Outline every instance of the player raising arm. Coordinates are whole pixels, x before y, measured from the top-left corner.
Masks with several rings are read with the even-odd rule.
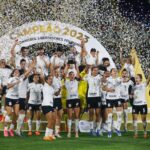
[[[78,88],[79,83],[77,79],[78,77],[79,79],[79,74],[78,67],[76,67],[77,73],[76,77],[75,78],[75,73],[72,71],[69,72],[68,76],[69,76],[67,80],[66,78],[65,85],[67,92],[67,101],[66,106],[67,104],[68,119],[68,123],[67,121],[68,127],[68,135],[67,135],[70,139],[71,135],[71,129],[73,117],[73,111],[75,115],[75,137],[77,138],[79,137],[78,132],[79,117],[80,111],[80,101],[79,97]]]
[[[143,123],[144,134],[144,138],[147,138],[148,137],[147,132],[147,128],[146,130],[147,124],[146,118],[147,116],[147,110],[146,93],[146,86],[149,85],[150,81],[150,70],[149,72],[149,76],[147,82],[143,83],[142,84],[142,79],[143,79],[141,74],[137,74],[135,78],[136,85],[133,88],[132,95],[133,93],[133,103],[132,110],[133,118],[134,134],[134,138],[138,138],[138,134],[137,123],[139,113],[141,114],[141,118]]]

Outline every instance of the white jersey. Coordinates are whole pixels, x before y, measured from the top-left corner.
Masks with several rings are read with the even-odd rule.
[[[69,73],[72,72],[76,75],[75,76],[77,75],[77,70],[74,68],[70,69],[68,69],[67,76],[68,77],[69,77]]]
[[[89,54],[86,56],[86,63],[90,65],[96,65],[96,62],[97,58],[92,56],[93,55]]]
[[[55,64],[55,66],[60,66],[60,67],[64,65],[65,63],[64,58],[63,57],[59,57],[55,56],[57,57],[53,56],[52,56],[50,60],[51,64]]]
[[[28,78],[19,83],[19,90],[18,88],[19,92],[19,98],[27,98],[28,85],[29,83]]]
[[[24,57],[20,55],[16,54],[15,58],[15,62],[16,68],[19,68],[20,66],[20,62],[22,59],[26,60],[26,62],[27,66],[25,67],[28,67],[30,62],[30,61],[29,57],[25,56],[27,57]]]
[[[74,99],[78,99],[79,98],[78,91],[78,81],[77,80],[69,81],[71,80],[67,80],[65,81],[65,85],[67,92],[67,100]]]
[[[53,107],[53,106],[54,92],[55,94],[54,88],[46,83],[45,83],[43,87],[43,99],[42,106],[49,106]]]
[[[16,85],[8,89],[6,94],[6,98],[14,99],[18,99],[19,98],[18,87],[19,89],[19,84],[16,84]],[[8,84],[12,84],[18,81],[20,79],[17,77],[12,77],[8,80]]]
[[[55,91],[59,91],[60,88],[61,90],[61,78],[59,76],[58,78],[54,76],[53,81],[53,87]],[[54,98],[61,98],[61,92],[58,96],[54,96]]]
[[[107,92],[102,89],[101,90],[101,95],[102,105],[106,105],[106,98]],[[104,83],[101,84],[105,86],[107,83],[102,82]]]
[[[0,78],[3,86],[6,86],[8,82],[10,76],[12,72],[12,70],[8,68],[0,68]]]
[[[111,100],[116,100],[120,98],[120,89],[121,79],[119,78],[114,78],[111,77],[107,78],[107,87],[110,88],[114,89],[116,91],[112,92],[107,92],[106,99]]]
[[[31,82],[33,83],[30,83],[28,87],[29,95],[29,99],[28,103],[31,104],[35,104],[35,105],[43,103],[42,102],[42,91],[43,85],[39,83],[35,84],[37,83]]]
[[[134,68],[135,67],[131,64],[129,64],[125,63],[124,67],[128,72],[130,77],[135,77]]]
[[[86,80],[88,83],[88,97],[100,97],[101,95],[101,76],[99,75],[96,76],[88,75],[83,79]]]
[[[134,98],[133,105],[146,105],[147,104],[146,99],[146,83],[140,83],[139,85],[135,85],[133,89]]]
[[[85,64],[86,62],[86,56],[82,58],[81,55],[82,54],[78,54],[75,56],[75,60],[77,65],[78,66],[82,64]]]
[[[130,80],[127,82],[125,82],[121,81],[120,88],[120,98],[126,100],[130,99],[129,98],[129,86],[135,84]]]
[[[50,62],[48,57],[44,55],[42,60],[39,55],[38,57],[37,55],[36,59],[37,63],[37,71],[40,72],[41,72],[41,70],[42,68],[42,72],[45,73],[43,74],[47,76],[48,74],[48,70],[44,61],[43,62],[43,58],[47,63],[48,65],[49,63]]]

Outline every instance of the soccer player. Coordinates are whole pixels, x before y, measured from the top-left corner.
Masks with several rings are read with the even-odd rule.
[[[100,134],[101,122],[101,115],[100,117],[101,111],[101,89],[100,91],[101,87],[101,77],[98,73],[98,68],[99,67],[95,66],[91,68],[91,74],[89,74],[85,77],[84,78],[88,83],[87,101],[87,107],[89,111],[90,130],[90,134],[93,135],[94,135],[94,115],[96,119],[96,132],[97,136],[100,136],[101,132]]]
[[[44,48],[39,48],[38,51],[38,56],[36,58],[37,66],[37,70],[40,74],[41,70],[41,68],[43,73],[46,77],[48,75],[49,63],[50,65],[49,57],[45,55],[44,51],[45,53]]]
[[[19,43],[18,39],[16,39],[14,44],[11,49],[11,56],[10,61],[11,65],[15,67],[15,68],[19,68],[20,66],[20,61],[23,59],[27,60],[26,61],[26,66],[28,69],[30,62],[30,60],[28,56],[28,49],[26,47],[22,47],[20,51],[20,54],[17,54],[15,50],[15,47],[20,44]]]
[[[19,89],[18,87],[19,93],[19,114],[17,122],[17,127],[15,132],[18,136],[22,136],[21,133],[21,129],[23,125],[24,117],[25,119],[26,106],[27,94],[28,86],[29,80],[28,82],[28,77],[30,72],[28,72],[22,82],[19,83]],[[26,60],[24,59],[23,58],[20,62],[20,70],[19,68],[20,75],[24,74],[26,71]],[[32,69],[34,68],[35,64],[35,62],[32,62]]]
[[[101,109],[102,123],[101,127],[102,131],[107,131],[107,107],[106,96],[107,92],[104,90],[102,89],[104,88],[101,88],[102,96],[101,95],[102,104]],[[102,87],[106,85],[107,85],[107,79],[110,75],[110,72],[109,71],[105,71],[101,80],[102,84]]]
[[[123,51],[121,47],[120,50],[120,57],[121,65],[126,69],[129,74],[129,76],[133,81],[134,82],[135,81],[134,76],[135,78],[134,68],[135,62],[135,58],[130,55],[128,56],[124,59],[123,58],[122,53]],[[135,51],[133,50],[130,52],[135,53]]]
[[[147,129],[146,130],[147,124],[146,118],[147,116],[147,110],[146,93],[146,86],[149,85],[150,79],[150,74],[149,76],[147,82],[145,83],[142,82],[142,76],[141,74],[137,74],[135,78],[136,84],[133,88],[133,103],[132,110],[133,118],[134,134],[134,138],[138,138],[138,134],[137,123],[139,113],[140,113],[143,124],[144,134],[144,138],[148,138]],[[150,71],[148,72],[150,73]]]
[[[57,50],[53,55],[50,60],[50,66],[52,71],[53,69],[54,68],[59,67],[59,68],[63,66],[64,66],[65,62],[65,56],[64,56],[62,51],[60,46],[59,48],[58,46]]]
[[[53,98],[54,100],[54,95],[59,95],[60,93],[60,88],[59,91],[55,92],[55,91],[52,85],[53,83],[53,77],[52,75],[48,75],[45,80],[45,82],[43,88],[43,95],[42,110],[44,115],[45,115],[48,122],[43,140],[47,141],[51,141],[55,140],[55,137],[53,135],[53,131],[55,124],[55,120],[54,115],[55,117],[54,110],[54,103]]]
[[[15,123],[16,125],[16,120],[18,116],[19,110],[19,83],[22,82],[25,77],[28,73],[29,72],[32,70],[32,66],[29,70],[22,75],[20,77],[20,73],[18,69],[15,69],[12,71],[10,79],[8,80],[7,89],[8,89],[6,95],[6,109],[7,113],[5,118],[4,129],[4,136],[7,137],[9,136],[10,133],[10,136],[14,136],[14,132],[13,131]],[[12,120],[9,131],[9,134],[8,133],[8,123],[10,122],[10,118],[11,116],[13,117]],[[13,108],[13,113],[12,111]]]
[[[67,123],[68,127],[68,132],[67,137],[70,138],[71,136],[71,129],[73,117],[73,113],[74,111],[75,119],[75,137],[77,138],[79,137],[78,132],[79,117],[80,111],[80,101],[78,91],[78,86],[79,82],[78,82],[76,78],[78,78],[79,78],[79,74],[78,72],[76,77],[75,79],[75,73],[72,71],[70,71],[69,74],[69,79],[66,79],[65,84],[65,85],[67,92],[67,101],[66,105],[67,107],[68,119]]]
[[[110,76],[107,80],[107,85],[103,88],[105,89],[107,93],[106,97],[107,107],[108,119],[107,117],[108,129],[108,138],[111,138],[112,136],[112,130],[111,132],[112,126],[112,122],[113,110],[114,106],[116,108],[117,118],[117,127],[116,132],[118,136],[121,136],[120,127],[121,127],[122,115],[123,107],[122,109],[122,104],[120,98],[120,87],[121,81],[117,74],[117,70],[114,68],[112,68],[110,72]]]
[[[28,109],[29,115],[28,124],[29,130],[28,135],[31,136],[32,136],[32,121],[35,113],[36,117],[36,130],[35,135],[40,135],[39,129],[40,127],[41,112],[42,96],[42,90],[43,86],[40,79],[40,75],[38,74],[34,74],[33,77],[33,82],[29,84],[28,91],[29,98],[28,103]]]
[[[127,127],[128,115],[128,108],[129,94],[129,89],[131,85],[132,87],[134,83],[130,80],[129,75],[126,69],[123,69],[122,74],[121,80],[120,91],[120,97],[123,105],[123,109],[124,123],[125,131],[128,131]]]
[[[55,136],[59,138],[61,138],[60,133],[59,135],[60,129],[61,120],[63,112],[62,105],[61,97],[61,93],[58,94],[60,95],[54,96],[54,104],[55,120]],[[62,84],[60,73],[59,68],[55,68],[54,70],[53,85],[55,91],[57,91],[61,90]]]
[[[12,72],[12,70],[10,66],[6,64],[8,63],[6,61],[3,57],[0,61],[0,76],[2,89],[1,90],[1,100],[3,100],[4,101],[4,105],[5,105],[5,99],[7,87],[7,83]],[[4,108],[6,106],[2,107]]]

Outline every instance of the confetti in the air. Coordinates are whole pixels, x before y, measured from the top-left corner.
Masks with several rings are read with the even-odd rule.
[[[148,0],[143,2],[138,0],[132,3],[126,0],[71,0],[23,0],[7,0],[1,1],[0,24],[0,37],[6,33],[16,27],[28,22],[48,20],[57,20],[61,22],[68,23],[79,27],[87,31],[101,42],[104,47],[106,48],[113,58],[118,68],[120,67],[119,58],[119,50],[121,46],[124,51],[124,56],[128,55],[132,47],[135,47],[144,71],[147,74],[147,68],[149,64],[150,60],[150,13],[147,6],[150,5]],[[57,44],[45,43],[43,45],[47,51],[58,46]],[[31,53],[37,45],[30,46]],[[135,6],[139,4],[139,7]]]

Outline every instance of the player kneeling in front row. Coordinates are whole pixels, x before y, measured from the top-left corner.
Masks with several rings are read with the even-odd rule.
[[[45,115],[48,122],[43,140],[50,141],[56,140],[55,139],[55,137],[53,135],[53,131],[55,123],[55,121],[53,120],[55,120],[54,116],[55,116],[53,105],[54,101],[53,102],[54,95],[58,95],[60,94],[60,90],[56,92],[55,92],[53,87],[52,86],[53,80],[53,76],[50,75],[46,77],[46,81],[43,87],[43,95],[42,110],[44,115]]]
[[[136,84],[133,88],[133,103],[132,110],[133,118],[134,134],[134,138],[137,138],[138,136],[137,121],[139,113],[141,114],[141,118],[143,123],[144,134],[144,138],[147,138],[148,137],[146,127],[147,127],[147,123],[146,119],[147,115],[147,111],[146,94],[146,86],[149,84],[150,80],[150,75],[147,82],[148,83],[142,83],[142,76],[141,74],[137,74],[137,76],[135,78]]]

